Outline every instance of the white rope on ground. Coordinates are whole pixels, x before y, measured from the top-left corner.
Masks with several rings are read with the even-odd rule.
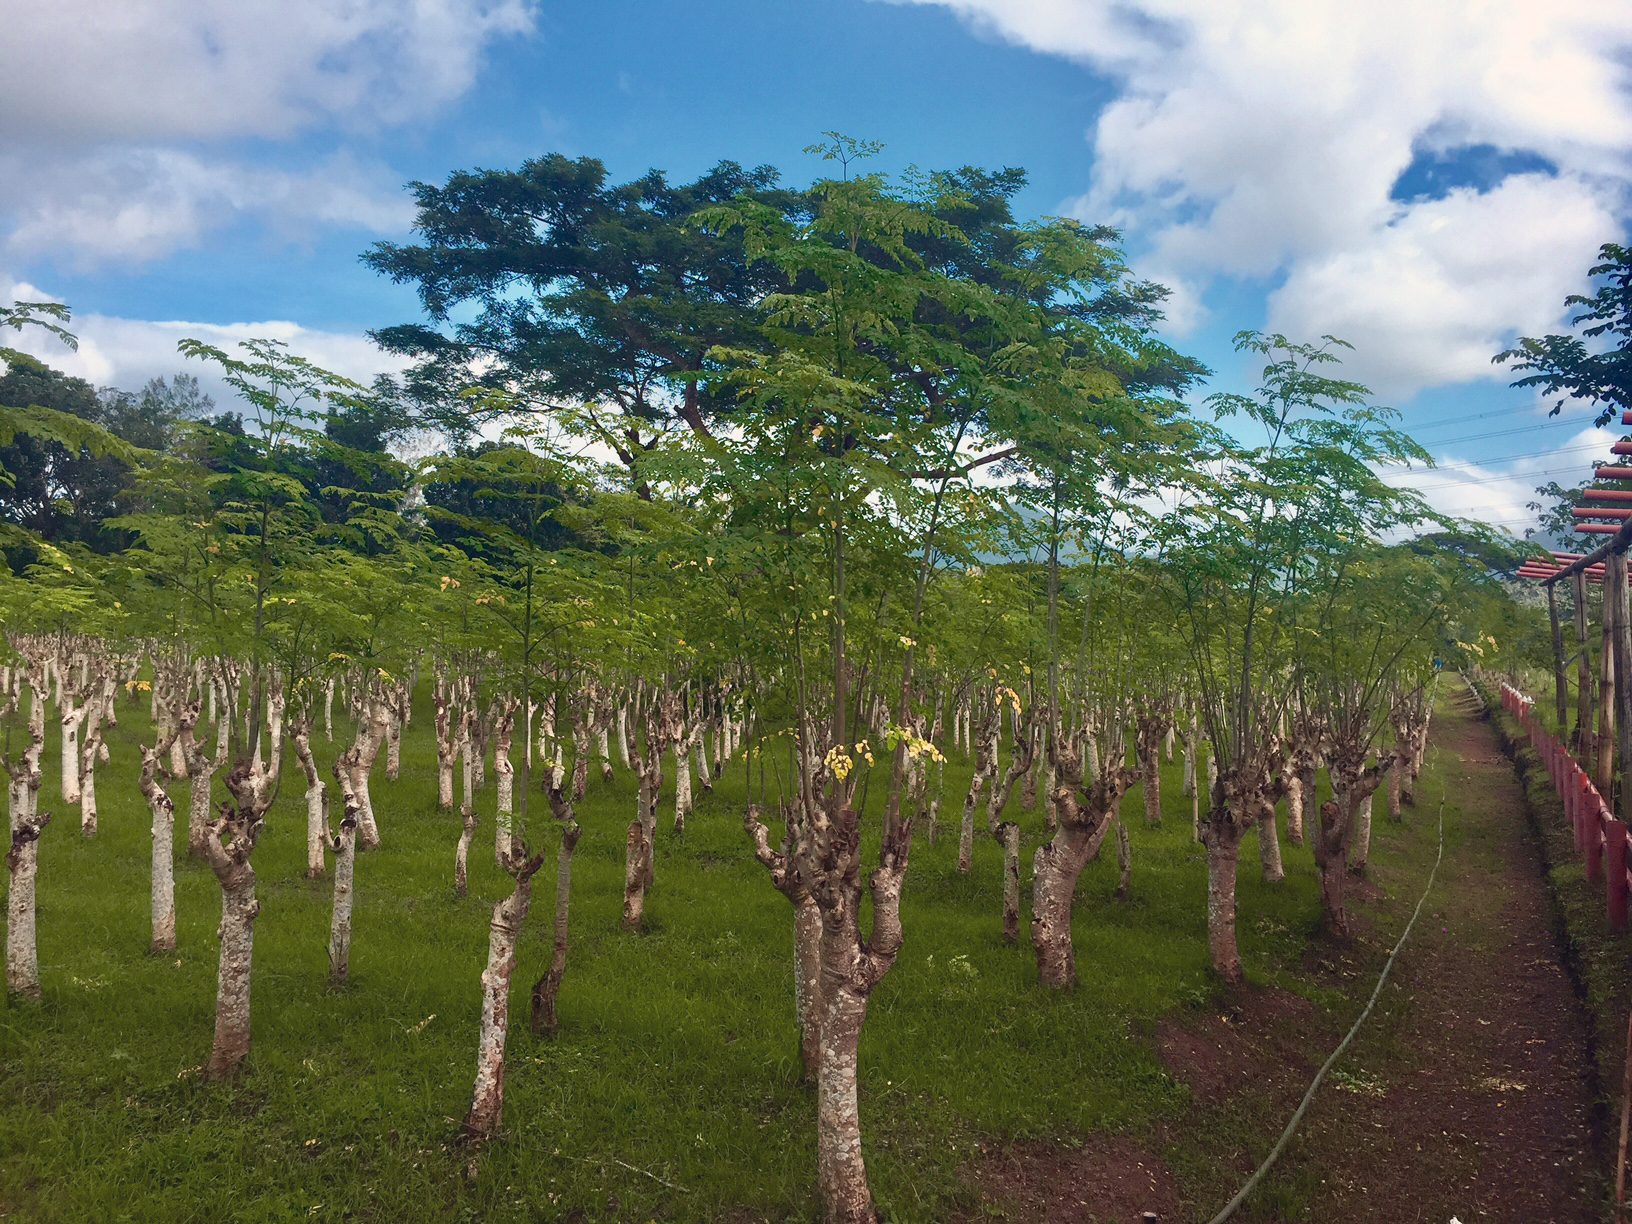
[[[1277,1143],[1262,1164],[1237,1194],[1212,1220],[1209,1224],[1224,1224],[1244,1202],[1280,1157],[1303,1118],[1323,1080],[1346,1050],[1373,1009],[1399,952],[1406,942],[1433,886],[1443,855],[1443,812],[1445,799],[1443,789],[1438,814],[1438,854],[1427,885],[1407,925],[1386,962],[1365,1008],[1341,1042],[1318,1071]]]

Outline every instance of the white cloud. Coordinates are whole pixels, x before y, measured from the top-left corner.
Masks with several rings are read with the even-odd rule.
[[[532,26],[531,0],[117,0],[0,0],[0,138],[35,143],[190,140],[250,136],[282,138],[313,126],[370,127],[404,122],[433,112],[471,86],[487,42],[496,37],[527,32]]]
[[[1533,335],[1554,327],[1563,298],[1576,289],[1599,244],[1615,233],[1615,216],[1592,194],[1567,178],[1520,174],[1483,195],[1466,189],[1404,209],[1392,224],[1364,232],[1352,241],[1294,263],[1284,284],[1269,297],[1268,327],[1296,336],[1337,335],[1355,345],[1355,353],[1345,355],[1344,375],[1367,383],[1381,396],[1405,395],[1420,386],[1513,375],[1490,363],[1505,336],[1515,331]]]
[[[69,328],[80,340],[75,352],[42,330],[27,328],[18,333],[6,332],[0,343],[25,351],[59,370],[97,385],[136,390],[152,377],[167,377],[180,371],[195,375],[221,408],[235,408],[235,395],[216,375],[214,366],[180,356],[176,346],[181,339],[195,338],[232,352],[240,341],[256,337],[285,341],[291,352],[366,385],[378,374],[399,371],[407,366],[405,359],[380,351],[365,335],[308,328],[290,321],[274,320],[220,324],[180,321],[148,321],[93,314],[75,315]],[[25,282],[13,282],[0,275],[0,302],[56,300],[53,295]]]
[[[1094,122],[1094,178],[1075,207],[1088,219],[1118,222],[1150,250],[1141,270],[1194,292],[1212,276],[1287,279],[1271,306],[1273,323],[1305,337],[1329,331],[1366,343],[1355,369],[1401,395],[1423,385],[1500,372],[1470,360],[1476,348],[1487,358],[1507,332],[1556,323],[1566,289],[1576,288],[1598,243],[1615,239],[1632,180],[1632,103],[1624,63],[1632,38],[1632,7],[1589,0],[1442,1],[1384,0],[1364,5],[1336,0],[906,0],[949,7],[985,31],[1035,49],[1076,59],[1120,82],[1121,93]],[[1416,153],[1482,143],[1540,153],[1560,168],[1558,178],[1402,205],[1388,194]],[[1194,296],[1181,297],[1175,323],[1194,323]],[[1472,304],[1472,317],[1438,310]],[[1480,258],[1471,235],[1490,245]]]
[[[244,218],[265,224],[276,237],[299,240],[319,226],[359,226],[377,232],[400,232],[413,216],[398,173],[345,153],[273,169],[248,140],[288,141],[306,132],[355,135],[425,119],[471,87],[490,41],[531,30],[534,0],[69,0],[0,0],[0,230],[13,256],[60,255],[76,267],[148,261],[200,243],[209,232]]]
[[[1390,484],[1418,491],[1433,508],[1449,515],[1506,529],[1522,539],[1526,528],[1536,525],[1536,515],[1526,504],[1537,499],[1535,488],[1553,482],[1569,489],[1589,476],[1594,460],[1610,458],[1609,449],[1619,435],[1604,429],[1586,428],[1545,451],[1496,468],[1458,457],[1452,448],[1436,453],[1434,468],[1415,468],[1390,474]],[[1590,547],[1595,542],[1584,536],[1580,537]]]
[[[210,230],[244,216],[266,223],[277,237],[299,241],[321,226],[353,226],[376,232],[402,232],[412,224],[413,203],[400,189],[397,175],[381,165],[364,166],[343,153],[301,170],[286,171],[203,157],[166,147],[104,150],[71,160],[36,159],[25,167],[23,158],[0,156],[0,208],[13,218],[4,246],[17,258],[45,250],[66,252],[77,266],[148,261],[201,243]]]

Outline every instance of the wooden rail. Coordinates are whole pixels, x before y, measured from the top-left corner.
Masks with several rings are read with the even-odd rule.
[[[1632,886],[1628,871],[1628,833],[1626,825],[1615,818],[1586,771],[1569,754],[1567,748],[1550,734],[1532,714],[1533,700],[1504,681],[1500,687],[1501,705],[1524,726],[1563,803],[1566,815],[1572,825],[1576,850],[1581,854],[1588,883],[1606,885],[1606,918],[1614,931],[1624,930],[1627,924],[1628,896]]]

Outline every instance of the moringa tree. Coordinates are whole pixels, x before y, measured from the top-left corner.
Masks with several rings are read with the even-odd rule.
[[[1342,342],[1328,338],[1318,345],[1293,342],[1279,335],[1241,333],[1236,347],[1267,359],[1255,394],[1217,394],[1209,399],[1220,418],[1240,417],[1263,431],[1264,441],[1249,446],[1219,434],[1208,499],[1166,525],[1170,599],[1199,689],[1199,715],[1212,745],[1219,772],[1201,830],[1208,863],[1208,929],[1212,967],[1229,983],[1243,976],[1235,936],[1235,877],[1240,839],[1272,808],[1285,783],[1279,728],[1289,705],[1288,668],[1296,655],[1296,611],[1309,558],[1357,546],[1421,512],[1413,496],[1388,486],[1376,472],[1381,465],[1429,461],[1423,450],[1388,424],[1394,413],[1369,406],[1364,386],[1320,374]]]

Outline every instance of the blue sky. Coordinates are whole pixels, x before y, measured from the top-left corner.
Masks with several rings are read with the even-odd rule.
[[[1625,238],[1632,171],[1632,104],[1626,69],[1632,10],[1575,0],[1528,0],[1492,12],[1465,0],[1355,7],[1332,0],[1264,0],[1247,6],[1180,0],[945,0],[807,3],[454,0],[130,0],[112,9],[89,0],[0,0],[0,22],[15,33],[0,44],[0,296],[53,296],[74,306],[85,345],[58,363],[96,381],[130,385],[177,368],[176,338],[280,334],[317,359],[357,375],[382,366],[361,333],[418,316],[412,295],[365,270],[356,258],[373,240],[405,238],[413,214],[403,184],[477,166],[504,167],[547,151],[600,157],[618,179],[656,167],[686,179],[723,158],[778,167],[796,183],[822,172],[800,149],[828,129],[886,142],[882,168],[1022,165],[1031,177],[1019,208],[1121,225],[1136,272],[1173,286],[1170,339],[1217,369],[1219,387],[1251,382],[1228,340],[1240,328],[1271,326],[1302,338],[1332,331],[1358,345],[1347,368],[1399,408],[1444,466],[1411,479],[1443,508],[1518,527],[1531,484],[1571,476],[1602,450],[1583,410],[1549,425],[1531,396],[1509,390],[1487,358],[1513,334],[1555,329],[1599,242]]]

